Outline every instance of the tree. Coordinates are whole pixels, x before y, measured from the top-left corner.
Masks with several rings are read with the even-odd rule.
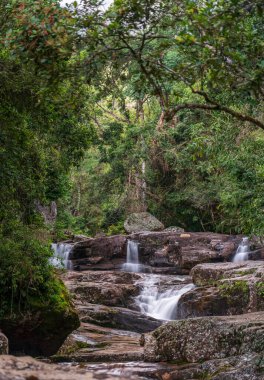
[[[210,1],[194,2],[193,0],[179,1],[136,1],[118,0],[105,12],[101,11],[99,6],[94,9],[89,1],[84,1],[85,6],[80,15],[81,25],[86,32],[82,39],[87,45],[87,56],[84,63],[113,62],[120,70],[132,74],[134,65],[136,65],[141,85],[147,85],[150,93],[158,98],[162,112],[160,123],[171,122],[177,113],[186,109],[199,109],[207,111],[224,112],[242,121],[247,121],[263,129],[264,125],[257,113],[245,112],[239,108],[239,99],[247,97],[251,103],[258,102],[263,98],[263,25],[262,21],[263,5],[259,0],[250,5],[246,0],[234,1]],[[195,95],[192,102],[183,102],[171,94],[171,83],[183,83]],[[233,100],[233,108],[228,103],[222,96],[227,90]]]

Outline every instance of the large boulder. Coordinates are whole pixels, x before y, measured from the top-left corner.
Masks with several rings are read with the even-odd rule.
[[[193,280],[199,287],[193,290],[192,294],[186,295],[180,300],[181,317],[185,318],[187,316],[218,315],[238,314],[264,310],[264,266],[263,262],[246,261],[238,264],[229,263],[225,263],[214,265],[207,264],[199,265],[192,270]]]
[[[21,354],[21,353],[34,356],[49,356],[56,353],[68,335],[79,326],[79,319],[76,311],[73,309],[61,310],[53,310],[39,311],[33,314],[29,314],[25,316],[1,320],[0,325],[5,334],[8,338],[9,342],[10,353],[15,354]]]
[[[132,233],[143,231],[161,231],[164,229],[164,225],[155,217],[149,213],[147,212],[141,212],[139,213],[133,213],[128,216],[124,223],[124,227],[127,233],[131,234]]]
[[[0,327],[3,333],[7,336],[9,343],[9,349],[11,354],[23,354],[35,356],[49,356],[56,353],[68,335],[77,328],[79,327],[80,323],[77,312],[63,283],[59,280],[57,283],[57,288],[56,297],[51,297],[48,303],[40,299],[34,309],[23,314],[16,314],[5,316],[0,319]]]
[[[4,355],[8,354],[8,340],[6,336],[0,332],[0,355]]]
[[[118,235],[114,236],[102,236],[94,238],[83,238],[78,241],[74,240],[75,243],[70,253],[69,258],[71,261],[71,265],[72,269],[77,270],[90,270],[88,269],[97,270],[111,270],[116,269],[125,261],[126,253],[126,237],[122,235]]]
[[[178,306],[178,318],[188,318],[197,316],[216,315],[233,315],[264,310],[264,263],[261,261],[248,261],[236,264],[232,263],[202,264],[198,265],[192,269],[191,273],[194,284],[198,287],[183,295],[180,300]]]
[[[163,325],[150,334],[145,335],[141,342],[144,344],[144,356],[146,361],[164,361],[180,363],[192,363],[201,362],[214,359],[220,359],[248,354],[252,353],[263,354],[264,348],[264,312],[252,313],[236,316],[195,318],[191,319],[172,322]]]

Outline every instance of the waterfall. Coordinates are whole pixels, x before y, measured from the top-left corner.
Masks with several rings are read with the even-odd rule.
[[[133,272],[140,272],[140,268],[139,257],[138,243],[134,241],[130,240],[128,240],[127,243],[127,248],[126,263],[122,265],[122,269],[126,271]]]
[[[143,289],[140,294],[136,299],[136,303],[140,308],[141,312],[145,313],[148,315],[157,319],[166,320],[173,320],[177,318],[177,306],[180,299],[182,295],[193,289],[196,286],[193,284],[188,284],[179,289],[173,288],[160,293],[157,286],[155,285],[155,281],[152,276],[145,281]]]
[[[233,259],[233,262],[236,263],[242,262],[248,260],[248,255],[250,251],[250,248],[249,241],[248,237],[246,237],[242,239],[242,241],[238,247],[235,255]]]
[[[69,244],[60,243],[56,244],[55,243],[51,245],[51,247],[54,253],[52,257],[50,258],[50,262],[54,267],[61,268],[71,269],[71,262],[69,259],[69,255],[73,245]]]

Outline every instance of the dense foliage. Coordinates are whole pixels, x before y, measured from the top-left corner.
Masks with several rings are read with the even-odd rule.
[[[160,218],[167,225],[179,225],[191,230],[209,230],[225,232],[263,233],[262,169],[263,125],[263,4],[259,0],[253,3],[242,0],[234,1],[134,1],[116,0],[106,12],[98,2],[84,1],[78,15],[78,21],[83,32],[81,40],[82,56],[82,65],[92,92],[89,98],[90,115],[96,135],[81,170],[73,175],[72,198],[67,201],[77,217],[67,221],[75,228],[90,233],[102,230],[112,233],[122,230],[122,221],[128,212],[148,209]]]
[[[36,203],[45,205],[63,196],[68,191],[67,174],[73,164],[77,164],[82,156],[88,140],[88,128],[84,121],[83,88],[71,82],[71,76],[67,74],[71,65],[72,48],[69,43],[72,33],[71,16],[54,1],[42,1],[15,2],[3,1],[0,6],[0,39],[3,43],[0,48],[0,176],[1,183],[0,204],[0,304],[1,314],[22,312],[34,305],[37,299],[46,303],[52,302],[53,297],[59,301],[61,291],[48,260],[52,253],[49,248],[51,237],[45,229],[43,221],[36,209]]]
[[[233,0],[201,1],[115,0],[107,10],[102,1],[84,0],[65,8],[56,0],[39,1],[3,0],[0,5],[0,107],[0,176],[1,182],[0,205],[0,266],[0,308],[5,313],[22,311],[33,306],[37,298],[50,303],[59,293],[48,259],[51,254],[49,247],[51,237],[61,237],[65,232],[94,234],[101,231],[111,234],[123,231],[123,221],[129,212],[148,210],[158,217],[167,225],[178,225],[190,230],[206,230],[252,234],[264,234],[263,216],[264,164],[263,158],[264,138],[263,99],[264,51],[263,2],[259,1]],[[58,217],[55,226],[46,226],[35,205],[49,206],[52,201],[58,205]]]

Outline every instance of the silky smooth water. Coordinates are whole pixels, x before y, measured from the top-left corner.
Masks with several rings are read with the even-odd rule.
[[[60,268],[71,269],[71,262],[69,259],[69,255],[73,245],[69,244],[59,243],[57,244],[55,243],[51,245],[51,246],[54,252],[54,256],[50,258],[50,263],[55,267]]]
[[[134,241],[128,239],[127,244],[126,263],[122,265],[122,269],[126,271],[133,272],[140,272],[141,264],[140,266],[139,259],[139,254],[138,243]]]
[[[249,239],[246,237],[242,239],[242,241],[238,247],[235,255],[233,259],[233,262],[236,263],[242,262],[248,260],[248,256],[250,251]]]
[[[188,284],[184,286],[179,289],[174,287],[170,289],[160,292],[154,278],[150,276],[145,280],[143,289],[140,294],[136,299],[136,303],[139,307],[142,313],[146,314],[157,319],[166,320],[173,320],[177,319],[177,311],[178,303],[182,295],[195,288],[195,284]]]

